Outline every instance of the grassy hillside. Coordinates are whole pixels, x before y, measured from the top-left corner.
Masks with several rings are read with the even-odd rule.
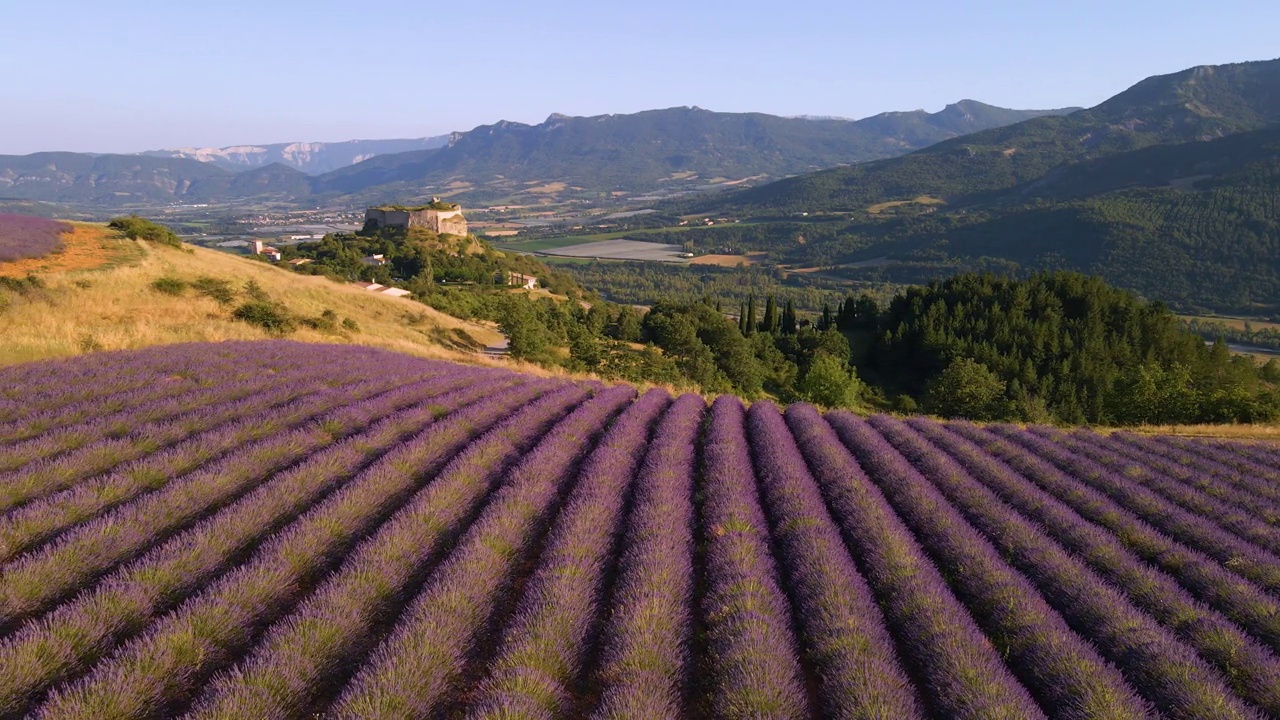
[[[410,300],[373,295],[354,286],[335,283],[324,278],[303,276],[263,263],[204,249],[178,250],[99,234],[83,243],[105,243],[112,252],[91,269],[28,268],[23,272],[35,272],[39,287],[18,283],[0,291],[0,364],[74,355],[90,351],[134,348],[180,342],[263,339],[270,333],[232,317],[233,308],[193,291],[171,296],[152,288],[159,278],[174,278],[189,282],[204,278],[226,281],[239,291],[250,281],[256,282],[273,299],[299,317],[317,317],[328,309],[340,318],[354,320],[358,330],[324,331],[301,326],[289,337],[312,342],[349,343],[391,349],[424,357],[478,360],[473,351],[501,341],[499,332],[483,325],[463,322]],[[68,253],[76,254],[78,245],[69,241]]]

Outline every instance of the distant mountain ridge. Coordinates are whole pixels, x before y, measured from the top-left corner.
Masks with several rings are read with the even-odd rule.
[[[448,135],[410,139],[354,140],[339,142],[299,142],[258,145],[241,145],[218,148],[171,148],[138,153],[143,156],[166,158],[184,158],[209,163],[233,172],[266,166],[277,162],[311,175],[318,175],[357,163],[376,156],[443,147],[448,141]]]
[[[337,143],[299,143],[207,149],[180,149],[128,155],[53,153],[0,157],[0,197],[109,205],[143,202],[217,202],[264,198],[311,202],[349,196],[349,202],[410,200],[441,193],[446,186],[461,201],[480,202],[532,191],[531,186],[598,196],[620,191],[634,194],[659,191],[678,181],[695,190],[729,180],[764,180],[836,165],[892,156],[975,129],[1055,111],[1008,110],[966,100],[933,114],[922,111],[888,113],[857,121],[785,118],[757,113],[720,113],[689,107],[582,118],[554,114],[538,126],[504,121],[441,138]],[[397,147],[394,143],[439,144],[434,148],[378,154]],[[326,164],[341,164],[371,152],[375,156],[316,175],[314,171]]]
[[[931,195],[959,204],[1033,182],[1069,164],[1162,144],[1203,141],[1264,127],[1280,121],[1280,60],[1213,66],[1202,66],[1146,79],[1097,106],[1063,116],[1039,117],[950,139],[900,157],[816,172],[749,189],[707,201],[707,205],[748,213],[847,211],[881,202]]]
[[[509,183],[541,181],[562,182],[595,190],[642,192],[660,187],[659,182],[695,177],[705,181],[762,177],[778,178],[819,168],[890,157],[966,133],[1039,116],[1068,113],[1075,108],[1041,111],[1009,110],[966,100],[933,114],[922,111],[886,113],[862,120],[787,118],[759,113],[720,113],[696,107],[680,107],[629,114],[582,117],[553,114],[537,125],[503,121],[452,136],[445,148],[376,157],[322,177],[320,187],[337,192],[354,192],[376,185],[439,185],[447,182],[484,183],[498,176]]]
[[[1194,312],[1206,310],[1280,318],[1280,60],[1194,68],[1147,79],[1095,107],[1068,116],[1039,118],[950,140],[902,157],[813,173],[746,190],[705,198],[691,206],[699,212],[722,212],[755,219],[751,249],[770,251],[777,261],[798,266],[821,266],[849,279],[917,283],[971,269],[1017,274],[1035,270],[1068,269],[1101,275],[1111,283]],[[805,244],[795,244],[795,218],[803,212],[828,221],[812,227]]]

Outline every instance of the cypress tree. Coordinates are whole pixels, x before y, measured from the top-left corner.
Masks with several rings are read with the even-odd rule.
[[[747,334],[755,332],[757,328],[756,306],[755,305],[754,295],[750,295],[748,303],[747,320]]]
[[[797,319],[794,307],[793,301],[789,298],[786,302],[782,315],[781,329],[784,334],[795,334],[797,330]]]
[[[777,331],[779,323],[777,308],[773,296],[768,296],[764,313],[764,317],[760,329],[763,332],[774,334]]]

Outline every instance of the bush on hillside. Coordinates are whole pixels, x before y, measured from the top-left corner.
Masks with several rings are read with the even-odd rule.
[[[164,276],[152,281],[151,288],[163,294],[175,296],[179,296],[183,295],[189,284],[182,279],[170,276]]]
[[[861,390],[861,384],[852,368],[837,358],[825,353],[818,353],[797,386],[798,395],[806,401],[831,408],[848,408],[857,404]]]
[[[116,218],[109,222],[109,227],[120,231],[127,237],[179,248],[183,246],[179,237],[168,228],[136,215]]]
[[[242,304],[235,309],[232,314],[234,318],[259,327],[273,335],[282,336],[294,331],[297,324],[284,308],[273,302],[256,300],[252,300]]]
[[[1003,417],[1001,402],[1007,385],[985,365],[966,357],[959,357],[952,361],[942,373],[930,383],[924,398],[926,408],[929,412],[946,417],[976,420],[988,420]]]
[[[205,276],[197,279],[190,284],[197,292],[214,300],[223,305],[230,305],[235,301],[236,293],[229,281]]]

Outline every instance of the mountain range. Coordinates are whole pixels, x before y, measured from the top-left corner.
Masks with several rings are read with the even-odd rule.
[[[1263,316],[1280,315],[1280,60],[1194,68],[1148,79],[1095,107],[1061,117],[1043,117],[942,142],[902,157],[818,172],[699,201],[699,211],[731,213],[766,221],[752,226],[751,248],[771,251],[778,262],[821,266],[848,278],[917,283],[962,270],[984,269],[1017,274],[1042,269],[1073,269],[1100,275],[1113,283],[1192,311],[1211,310]],[[797,215],[825,221],[809,228],[803,245],[794,242]]]
[[[136,203],[283,200],[314,202],[346,197],[352,204],[370,199],[399,201],[440,193],[470,202],[489,201],[527,193],[576,193],[593,196],[664,191],[676,186],[695,190],[748,179],[757,182],[836,165],[894,156],[964,133],[1067,110],[1006,110],[966,99],[934,114],[921,111],[887,113],[857,121],[786,118],[756,113],[720,113],[694,108],[675,108],[624,115],[581,117],[553,115],[537,126],[506,121],[451,135],[442,147],[378,155],[329,172],[308,176],[306,169],[375,149],[372,145],[336,143],[303,152],[300,144],[203,150],[158,151],[139,155],[52,153],[0,157],[0,197],[118,206]],[[241,163],[256,165],[249,170],[231,171]]]
[[[928,195],[943,198],[953,205],[991,198],[991,194],[1013,189],[1030,190],[1076,162],[1125,153],[1152,145],[1204,141],[1239,132],[1259,129],[1280,121],[1280,60],[1213,66],[1200,66],[1176,73],[1148,78],[1093,108],[1063,115],[1040,117],[947,140],[901,157],[812,173],[745,190],[707,203],[753,213],[847,211],[877,203]]]
[[[310,175],[318,175],[361,162],[375,156],[439,148],[448,143],[449,135],[413,139],[353,140],[341,142],[299,142],[258,145],[241,145],[218,148],[176,148],[147,151],[139,154],[150,157],[169,158],[184,158],[209,163],[233,172],[266,166],[277,162]]]

